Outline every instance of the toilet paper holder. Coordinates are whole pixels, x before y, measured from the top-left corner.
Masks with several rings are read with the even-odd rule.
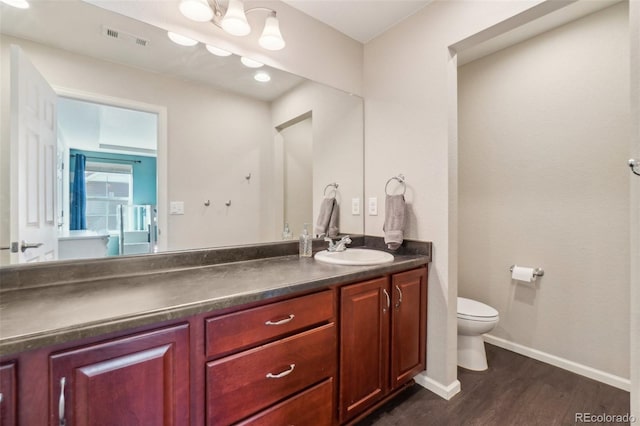
[[[543,269],[538,267],[534,269],[533,275],[537,277],[541,277],[544,276],[544,271]],[[515,265],[511,265],[509,269],[510,272],[513,272]]]

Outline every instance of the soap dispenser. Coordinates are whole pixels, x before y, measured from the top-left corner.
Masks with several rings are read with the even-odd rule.
[[[308,231],[308,225],[309,224],[305,223],[303,232],[300,236],[299,243],[299,257],[312,257],[312,238]]]
[[[285,223],[283,232],[282,233],[282,239],[284,240],[288,240],[292,239],[292,233],[289,227],[289,223]]]

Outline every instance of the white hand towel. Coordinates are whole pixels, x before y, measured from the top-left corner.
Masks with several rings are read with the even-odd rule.
[[[317,237],[332,236],[328,234],[332,231],[331,224],[333,223],[334,232],[337,236],[337,204],[334,197],[324,198],[320,206],[320,210],[314,230],[314,233]]]
[[[406,207],[404,195],[387,195],[385,199],[385,219],[383,227],[383,230],[385,234],[384,239],[385,243],[390,250],[397,250],[403,242],[404,231],[405,223]]]

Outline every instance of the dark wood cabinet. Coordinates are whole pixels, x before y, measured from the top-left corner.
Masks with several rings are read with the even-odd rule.
[[[387,277],[347,286],[341,288],[340,331],[340,380],[339,400],[340,422],[344,423],[363,413],[408,381],[416,374],[426,368],[426,329],[427,283],[426,267],[413,270]]]
[[[211,426],[235,424],[240,421],[244,424],[333,424],[336,418],[334,409],[337,344],[335,290],[326,290],[321,292],[216,317],[206,319],[206,354],[210,359],[205,365],[206,385],[206,424]],[[312,409],[303,404],[315,404]]]
[[[256,426],[290,425],[296,424],[301,425],[330,426],[334,424],[333,410],[334,380],[330,378],[311,388],[304,391],[299,394],[263,411],[256,415],[238,424],[243,426],[247,425]]]
[[[302,390],[311,385],[335,375],[336,334],[335,325],[331,323],[266,345],[215,361],[207,363],[207,409],[209,425],[225,425],[234,423]]]
[[[5,357],[0,360],[0,426],[62,424],[77,426],[132,425],[195,426],[241,424],[252,425],[309,424],[323,426],[352,423],[392,397],[425,367],[427,287],[426,266],[353,284],[338,283],[318,290],[215,312],[202,312],[182,318],[120,330],[75,341],[67,341]]]
[[[0,426],[14,426],[18,424],[17,419],[17,403],[16,399],[17,395],[17,386],[16,367],[15,363],[7,363],[3,364],[0,364]]]
[[[381,278],[347,286],[341,288],[340,345],[340,420],[344,421],[354,416],[384,397],[388,391],[389,325],[389,312],[391,300],[388,290],[388,278]]]
[[[392,302],[391,329],[391,384],[392,389],[401,385],[426,368],[427,284],[426,268],[419,269],[393,275],[391,281]]]
[[[76,426],[123,425],[189,425],[189,339],[188,324],[183,324],[70,350],[50,356],[50,425],[66,424]]]

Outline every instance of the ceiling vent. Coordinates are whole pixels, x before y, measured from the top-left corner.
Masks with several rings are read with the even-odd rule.
[[[102,26],[102,35],[108,38],[121,40],[127,42],[141,46],[145,47],[149,45],[149,40],[139,37],[127,32],[105,26]]]

